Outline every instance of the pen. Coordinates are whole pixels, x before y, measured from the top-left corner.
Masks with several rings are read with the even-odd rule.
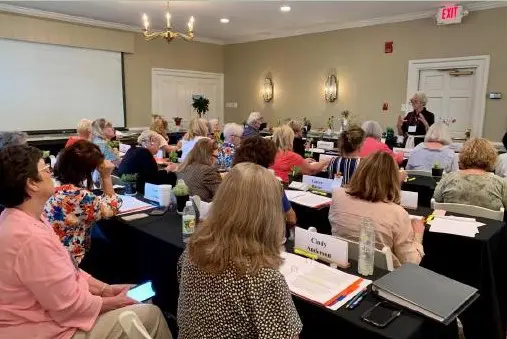
[[[360,285],[363,280],[362,278],[359,278],[344,290],[334,297],[325,303],[323,304],[326,306],[331,306],[342,300],[357,289]]]
[[[416,179],[415,177],[411,177],[406,180],[408,181],[412,181]]]
[[[354,297],[349,300],[345,306],[347,308],[349,308],[363,293],[367,291],[367,288],[365,288],[362,290],[354,296]]]
[[[311,193],[317,194],[323,196],[327,196],[327,195],[326,193],[314,190],[310,192],[313,192]]]
[[[299,249],[295,248],[294,251],[294,253],[304,256],[305,256],[314,260],[316,260],[318,259],[318,255],[312,253]]]
[[[350,308],[351,310],[357,307],[362,301],[367,294],[367,293],[366,289],[365,291],[361,293],[360,297],[357,298],[352,305],[349,306],[349,310]]]

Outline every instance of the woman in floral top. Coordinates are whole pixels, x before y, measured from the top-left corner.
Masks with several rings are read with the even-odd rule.
[[[80,140],[63,150],[55,167],[55,178],[60,182],[61,186],[55,188],[55,192],[46,203],[44,209],[45,215],[63,244],[69,250],[78,265],[90,248],[92,226],[98,220],[111,217],[117,214],[122,200],[115,194],[110,175],[115,166],[109,161],[105,159],[98,146],[86,140]],[[92,179],[91,174],[95,169],[99,171],[104,193],[101,197],[91,192]]]
[[[243,133],[243,127],[235,123],[229,123],[224,126],[224,135],[225,141],[220,147],[217,160],[217,164],[218,168],[225,169],[231,169],[235,152],[235,148],[239,145],[241,141],[241,137]]]

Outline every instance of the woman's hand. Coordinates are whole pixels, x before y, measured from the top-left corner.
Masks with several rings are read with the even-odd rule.
[[[168,163],[167,167],[165,169],[168,173],[171,172],[176,172],[178,170],[179,166],[179,164],[172,163]]]
[[[105,160],[99,165],[98,170],[101,176],[101,177],[105,177],[110,176],[115,167],[115,166],[112,162],[108,160]]]
[[[406,171],[402,169],[400,169],[399,172],[399,179],[400,183],[403,183],[408,177],[408,175]]]
[[[135,304],[138,302],[128,297],[124,294],[119,294],[119,295],[111,297],[102,297],[102,305],[100,313],[103,313],[121,308],[131,305]]]
[[[425,227],[424,222],[420,219],[412,219],[411,221],[412,227],[415,233],[420,233],[420,234],[424,233],[425,229]]]
[[[316,161],[312,158],[305,158],[305,161],[310,164],[315,162]]]
[[[422,114],[419,114],[418,119],[418,121],[422,122],[424,124],[426,131],[429,127],[429,125],[427,121]]]
[[[112,297],[117,296],[121,294],[126,295],[129,289],[130,289],[136,285],[126,284],[117,284],[115,285],[107,285],[102,293],[103,298],[104,297]]]

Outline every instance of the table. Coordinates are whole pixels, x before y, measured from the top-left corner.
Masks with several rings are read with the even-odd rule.
[[[416,175],[410,175],[410,178],[414,178],[413,180],[402,183],[401,189],[407,191],[418,192],[418,205],[424,207],[431,208],[431,200],[433,196],[436,187],[438,183],[433,177],[420,176]]]
[[[480,232],[475,238],[471,238],[431,232],[427,229],[425,233],[423,243],[425,255],[420,265],[450,278],[477,288],[480,294],[479,299],[468,309],[460,317],[464,327],[466,339],[475,338],[505,338],[507,317],[507,229],[504,222],[494,220],[477,218],[477,220],[486,224],[479,228]],[[328,219],[329,207],[314,209],[298,205],[292,204],[298,220],[298,225],[304,228],[311,226],[316,227],[319,233],[331,234],[331,227]],[[426,216],[432,213],[432,209],[419,206],[417,210],[406,210],[411,214],[415,215]]]
[[[184,248],[181,233],[181,217],[174,213],[169,213],[159,217],[149,217],[125,223],[117,218],[100,222],[101,228],[112,242],[116,242],[116,237],[120,237],[125,249],[127,265],[119,269],[129,269],[135,282],[151,280],[158,297],[153,301],[163,309],[175,315],[177,309],[178,287],[176,272],[177,261]],[[333,311],[297,297],[293,298],[299,314],[303,322],[303,331],[300,338],[319,338],[328,337],[331,332],[342,338],[456,338],[456,327],[450,326],[446,327],[426,319],[421,316],[406,311],[398,319],[385,329],[378,329],[361,321],[360,317],[365,310],[374,305],[377,300],[374,296],[369,295],[356,309],[351,311],[343,309]],[[352,274],[358,270],[355,265],[348,269]],[[386,273],[377,270],[374,277],[378,277]]]

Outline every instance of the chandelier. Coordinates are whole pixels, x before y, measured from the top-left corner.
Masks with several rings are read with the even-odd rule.
[[[161,32],[150,32],[149,29],[150,24],[149,19],[146,13],[143,14],[142,18],[144,26],[143,33],[146,41],[150,41],[157,38],[162,38],[166,39],[168,43],[177,38],[187,41],[193,40],[194,36],[194,22],[195,20],[193,16],[191,16],[188,22],[188,30],[186,33],[182,33],[174,31],[171,25],[171,15],[169,11],[169,2],[167,2],[167,10],[165,15],[166,19],[166,30]]]

